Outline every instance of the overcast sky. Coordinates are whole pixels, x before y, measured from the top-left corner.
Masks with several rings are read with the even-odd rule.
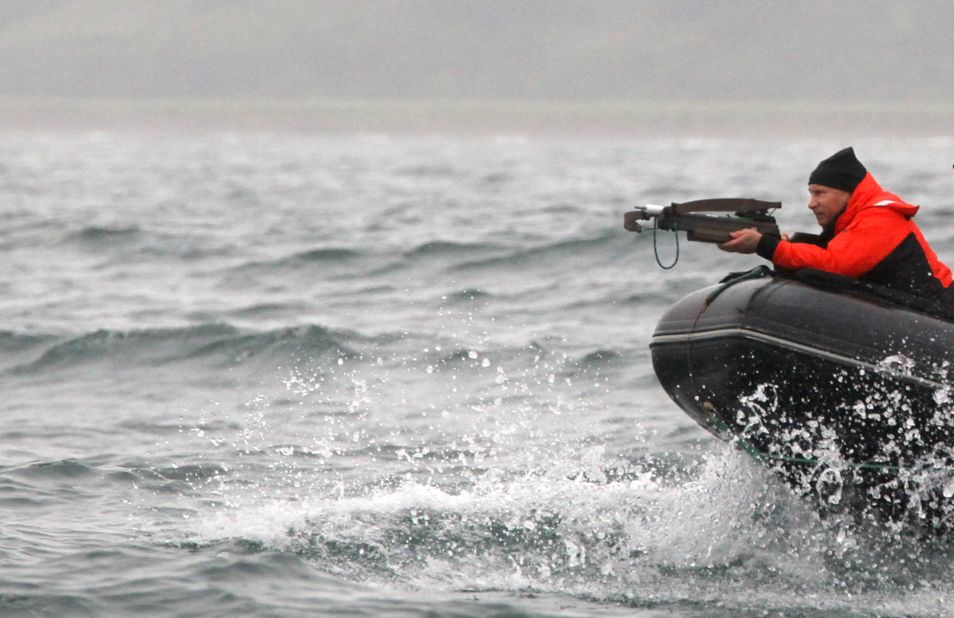
[[[954,3],[948,0],[909,2],[878,0],[839,2],[727,1],[401,0],[0,0],[0,96],[15,97],[401,99],[696,102],[726,101],[923,103],[950,104],[954,99]]]

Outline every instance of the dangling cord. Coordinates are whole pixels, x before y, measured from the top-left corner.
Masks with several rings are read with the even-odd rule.
[[[677,231],[673,230],[675,241],[675,258],[671,265],[666,266],[661,263],[658,252],[656,240],[657,229],[655,216],[653,219],[653,241],[654,253],[657,264],[663,269],[668,270],[673,268],[678,263],[679,257],[679,239]]]

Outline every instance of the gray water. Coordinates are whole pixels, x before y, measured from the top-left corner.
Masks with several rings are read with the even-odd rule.
[[[804,205],[807,172],[844,144],[833,140],[569,139],[511,136],[485,137],[290,136],[277,134],[9,133],[0,138],[0,372],[0,509],[0,614],[7,615],[385,615],[432,616],[677,615],[954,616],[954,554],[949,540],[891,530],[857,529],[823,518],[748,457],[704,432],[666,397],[653,375],[647,344],[658,316],[681,296],[761,261],[685,241],[675,270],[657,268],[651,235],[636,236],[621,229],[622,213],[636,203],[731,195],[783,200],[782,228],[812,230],[814,220]],[[954,262],[954,138],[857,141],[855,150],[887,188],[924,207],[917,220],[942,257]],[[657,238],[661,261],[675,256],[669,234]]]

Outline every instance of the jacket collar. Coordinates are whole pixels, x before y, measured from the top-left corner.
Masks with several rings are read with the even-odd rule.
[[[829,233],[829,226],[831,235],[841,232],[850,224],[861,211],[871,207],[885,207],[895,211],[909,219],[917,213],[919,207],[905,202],[897,195],[884,191],[872,174],[868,172],[865,177],[853,191],[846,206],[830,225],[823,231],[823,235]]]

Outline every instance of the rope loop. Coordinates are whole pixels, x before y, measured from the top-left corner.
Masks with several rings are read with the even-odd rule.
[[[679,239],[677,231],[673,229],[673,233],[675,238],[675,257],[672,263],[667,266],[662,264],[659,256],[656,239],[657,231],[656,219],[654,216],[653,221],[653,242],[654,254],[656,261],[660,268],[667,270],[674,268],[678,262],[680,254],[679,243]]]

